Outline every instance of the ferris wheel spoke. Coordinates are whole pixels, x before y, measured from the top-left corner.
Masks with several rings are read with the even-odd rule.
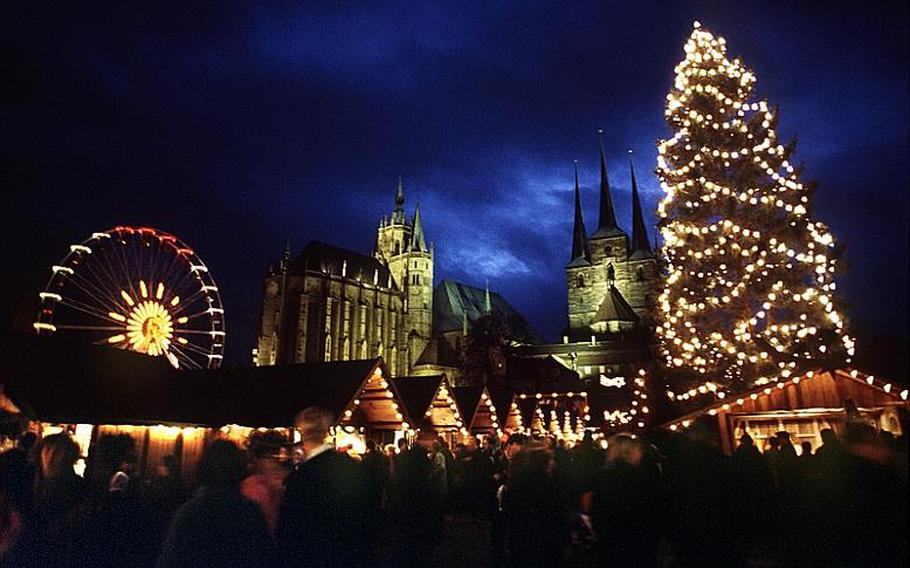
[[[37,332],[81,334],[87,341],[156,356],[164,356],[177,368],[213,368],[221,364],[224,338],[223,313],[215,284],[201,260],[184,244],[175,237],[149,227],[117,227],[106,232],[94,233],[80,245],[72,245],[69,252],[55,268],[41,295],[41,307],[34,326]],[[182,324],[189,324],[197,329],[181,329]]]
[[[97,331],[114,332],[121,332],[125,330],[124,326],[101,326],[79,325],[75,325],[63,324],[54,326],[59,330]]]
[[[181,314],[183,311],[192,307],[194,301],[198,298],[203,295],[203,291],[200,289],[189,296],[185,298],[181,298],[179,304],[176,308],[174,312],[175,316]]]
[[[126,244],[115,243],[113,255],[120,265],[121,273],[125,275],[125,285],[129,288],[131,295],[134,299],[139,297],[133,282],[134,278],[129,268],[129,262],[125,250],[121,250],[127,246]]]
[[[78,279],[85,282],[85,284],[93,288],[94,292],[83,287],[75,281],[76,275],[75,273],[73,283],[105,309],[118,308],[123,313],[128,313],[129,309],[118,301],[115,296],[108,298],[104,298],[104,293],[95,285],[87,279],[79,276]]]
[[[207,357],[211,351],[191,342],[185,343],[179,343],[180,348],[184,348],[197,354],[202,355]]]
[[[60,303],[68,307],[103,320],[113,322],[120,323],[105,312],[99,311],[95,308],[73,299],[64,298]]]
[[[178,359],[180,361],[187,367],[191,369],[200,369],[203,367],[191,357],[184,352],[180,347],[174,346],[172,345],[170,349],[174,352]]]
[[[195,273],[191,270],[186,270],[184,274],[174,283],[175,290],[181,289],[187,281],[190,276],[195,276]]]

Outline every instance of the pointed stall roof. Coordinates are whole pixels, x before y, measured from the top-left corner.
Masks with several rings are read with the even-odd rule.
[[[638,323],[641,320],[634,310],[625,299],[617,288],[611,285],[609,291],[605,296],[595,315],[594,322],[608,322],[613,321]]]
[[[624,232],[618,225],[615,214],[607,173],[603,141],[601,135],[600,146],[600,173],[601,177],[600,186],[600,204],[598,230],[590,237],[594,239],[610,237],[625,236]]]
[[[452,395],[452,390],[443,374],[432,376],[406,377],[399,377],[392,380],[409,416],[415,420],[412,424],[419,428],[428,427],[438,431],[451,431],[463,428],[464,424],[457,406]]]
[[[484,389],[484,386],[463,386],[452,388],[454,398],[467,427],[470,428],[477,410],[479,406]]]
[[[577,166],[576,163],[575,172],[575,187],[574,192],[575,204],[575,213],[573,229],[572,252],[572,257],[567,267],[572,268],[591,265],[591,256],[584,224],[580,199],[580,193]]]
[[[635,260],[654,257],[653,256],[644,220],[642,207],[640,201],[634,169],[632,162],[630,160],[630,167],[632,190],[632,204],[633,230],[630,259]]]
[[[419,202],[416,206],[412,224],[413,228],[412,236],[409,249],[415,252],[430,252],[426,244],[420,213],[420,207]]]

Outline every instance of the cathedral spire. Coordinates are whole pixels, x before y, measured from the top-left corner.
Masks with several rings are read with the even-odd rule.
[[[575,170],[575,212],[573,232],[572,251],[572,257],[568,267],[581,266],[590,264],[591,256],[587,239],[582,213],[577,166],[576,161]]]
[[[630,158],[630,167],[632,190],[632,203],[633,209],[632,214],[633,222],[632,249],[632,257],[643,258],[652,256],[652,253],[643,216],[643,211],[641,206],[633,164]]]
[[[483,308],[483,312],[486,316],[492,313],[492,307],[489,286],[489,282],[487,279],[485,290],[484,303]]]
[[[401,177],[399,175],[395,201],[395,207],[392,216],[392,224],[405,224],[406,218],[405,219],[404,202],[403,185]]]
[[[608,179],[603,140],[603,130],[599,129],[600,139],[600,203],[598,228],[591,238],[596,238],[623,235],[623,232],[619,227],[617,223]]]
[[[420,213],[420,206],[418,201],[415,211],[412,225],[413,229],[410,245],[410,250],[416,252],[428,252],[429,250],[426,244]]]

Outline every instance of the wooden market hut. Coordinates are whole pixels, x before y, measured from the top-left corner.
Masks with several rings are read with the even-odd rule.
[[[511,390],[499,388],[501,389],[488,389],[492,402],[503,431],[507,433],[522,433],[526,432],[525,425],[522,414],[519,408],[517,396]]]
[[[152,470],[167,454],[176,456],[185,477],[191,476],[205,443],[221,435],[243,442],[253,429],[284,429],[290,438],[289,428],[296,413],[310,405],[328,409],[336,417],[335,438],[342,434],[391,442],[397,431],[408,429],[408,419],[393,384],[386,379],[382,359],[246,368],[193,371],[174,370],[165,360],[103,346],[67,345],[52,339],[33,343],[18,361],[3,363],[0,376],[10,400],[40,435],[64,429],[72,433],[85,454],[101,434],[127,433],[136,441],[136,470],[142,473]]]
[[[879,430],[887,430],[898,436],[904,433],[909,409],[908,390],[855,369],[810,371],[780,382],[761,386],[739,394],[730,394],[711,404],[668,421],[662,426],[672,431],[684,430],[694,421],[707,415],[714,418],[724,451],[729,453],[734,450],[741,435],[748,432],[759,448],[764,448],[766,440],[779,431],[788,431],[795,446],[809,440],[815,450],[821,443],[820,431],[829,427],[839,434],[843,433],[848,419],[864,421]]]
[[[435,375],[431,376],[403,377],[392,378],[392,382],[401,398],[408,415],[414,418],[412,425],[418,429],[429,429],[440,435],[450,444],[468,433],[466,423],[460,413],[445,375]]]
[[[453,388],[453,396],[468,429],[471,434],[481,436],[500,436],[502,432],[498,417],[491,398],[485,386],[465,386]]]

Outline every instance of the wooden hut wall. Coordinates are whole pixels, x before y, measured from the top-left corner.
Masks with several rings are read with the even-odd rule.
[[[698,416],[706,414],[715,416],[722,446],[725,452],[730,453],[736,448],[738,437],[747,432],[753,437],[760,449],[765,440],[778,431],[784,430],[790,433],[795,445],[807,440],[815,449],[821,443],[820,432],[827,427],[841,433],[846,420],[845,406],[850,401],[857,406],[865,420],[879,429],[885,429],[899,435],[903,432],[901,408],[907,408],[907,400],[888,384],[856,371],[810,372],[785,382],[767,386],[739,396],[731,395],[724,401],[677,419],[670,425],[670,429],[684,428]]]

